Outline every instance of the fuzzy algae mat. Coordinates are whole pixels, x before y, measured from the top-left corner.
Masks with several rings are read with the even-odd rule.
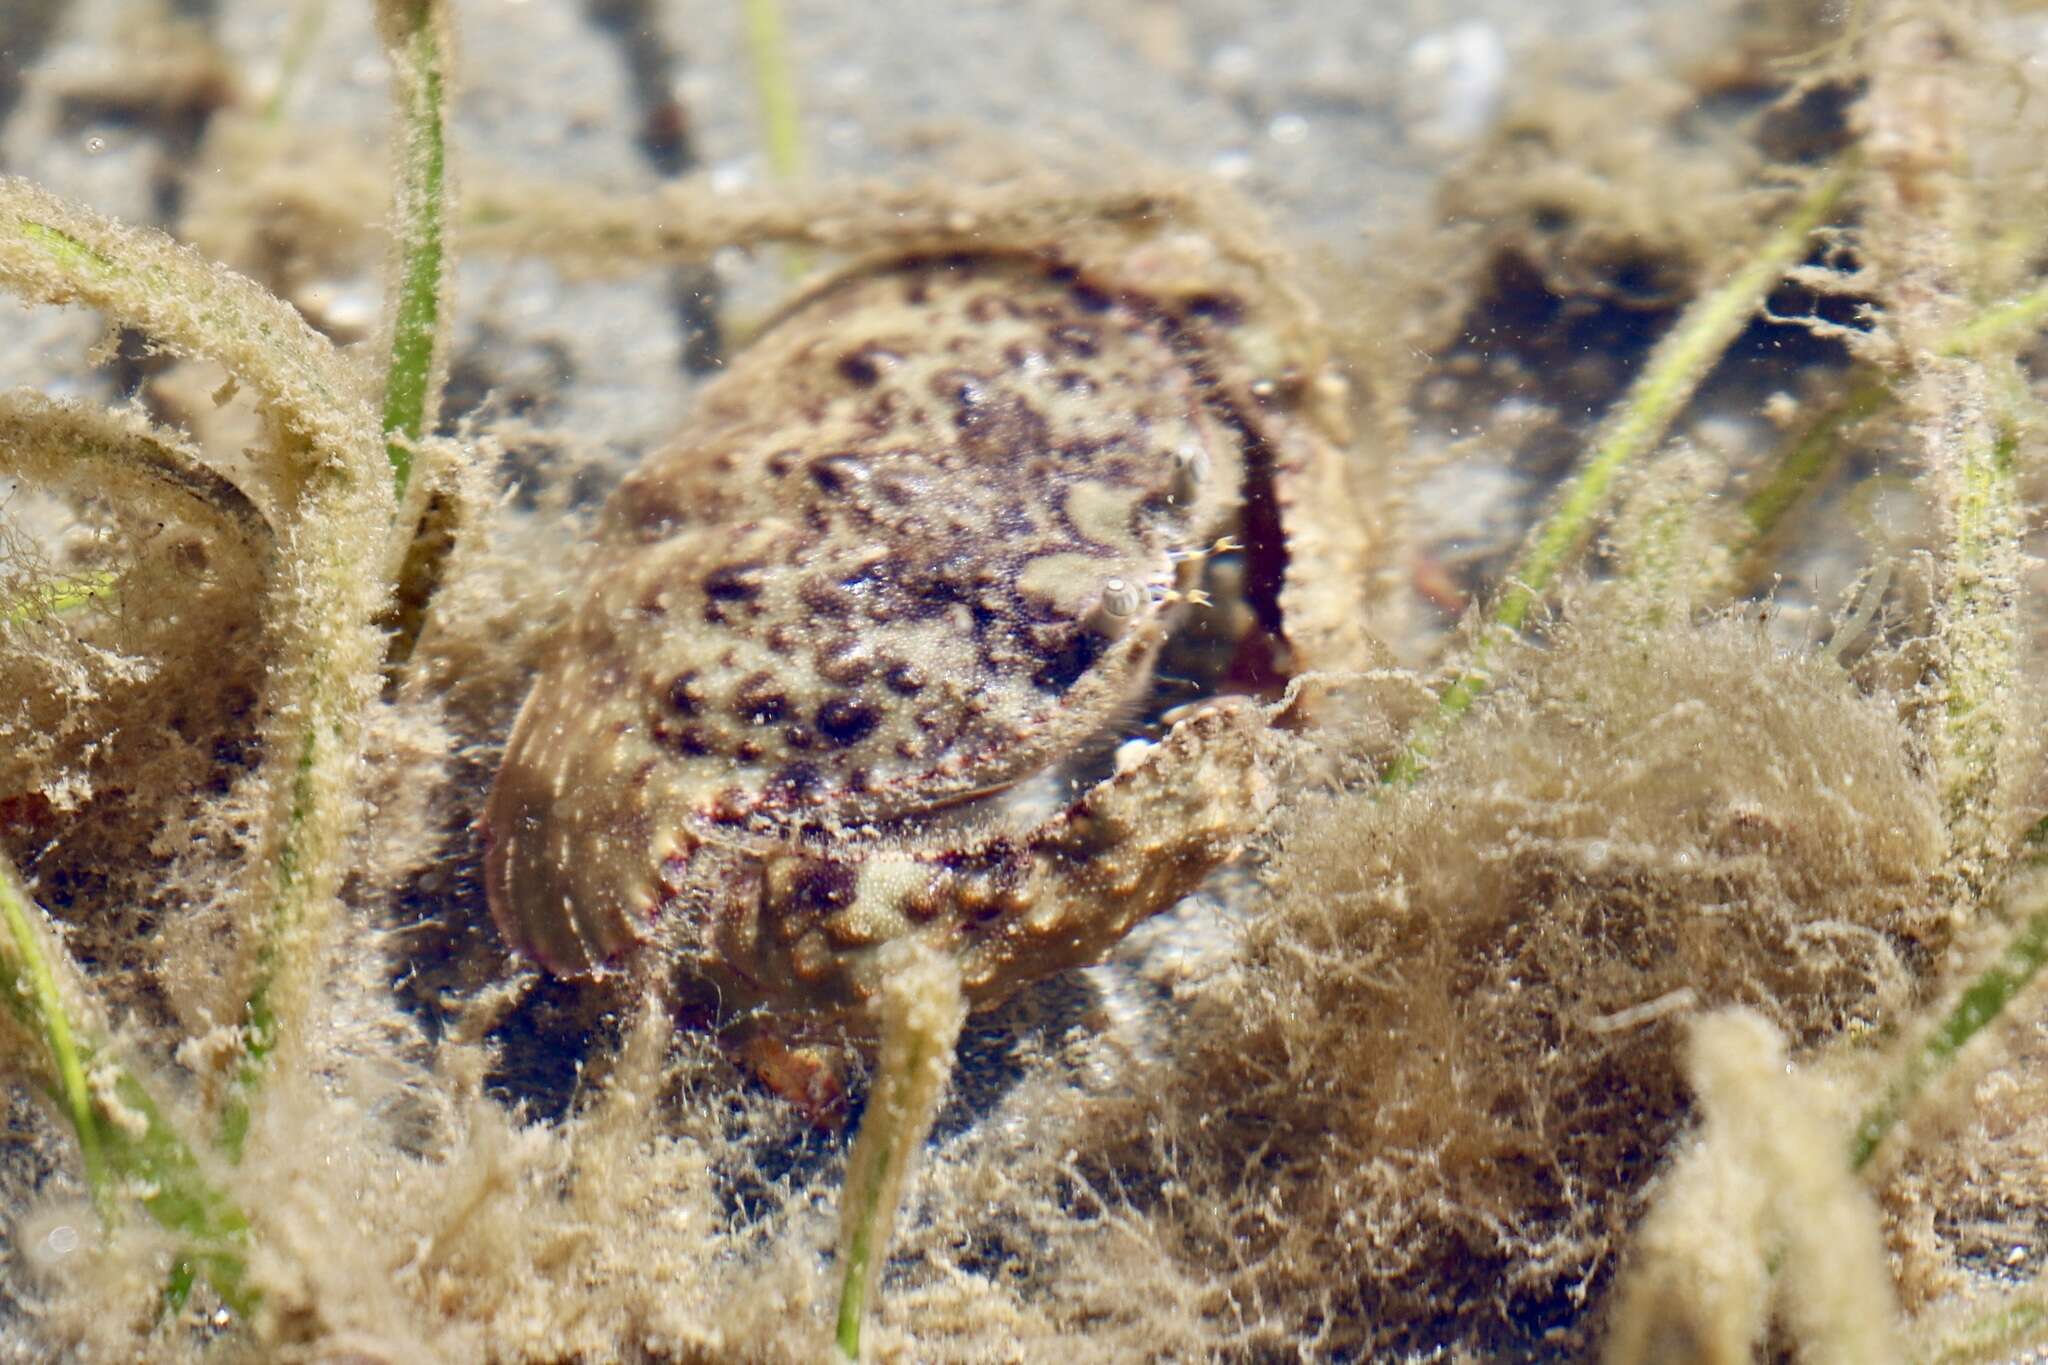
[[[148,390],[154,418],[18,393],[0,416],[0,813],[0,1036],[13,1074],[0,1349],[106,1358],[816,1360],[853,1316],[874,1359],[1309,1358],[2002,1360],[2048,1338],[2040,1233],[2048,1122],[2035,972],[2048,952],[2033,514],[2042,499],[2039,336],[2048,199],[2015,17],[1994,8],[1875,6],[1831,27],[1730,28],[1724,60],[1644,92],[1535,91],[1444,185],[1443,219],[1412,230],[1417,271],[1334,289],[1324,304],[1361,394],[1353,482],[1388,510],[1375,540],[1386,656],[1304,682],[1313,715],[1273,772],[1283,797],[1249,865],[1133,938],[1118,968],[1032,991],[964,1033],[950,1108],[911,1169],[854,1155],[745,1074],[649,979],[560,984],[505,956],[482,906],[473,820],[524,680],[558,628],[576,521],[605,470],[568,436],[489,408],[436,428],[451,311],[443,254],[533,251],[577,270],[681,271],[724,244],[855,254],[917,214],[1041,234],[1103,212],[1164,213],[1206,189],[1166,175],[1104,188],[1017,173],[973,187],[804,185],[721,196],[688,179],[647,199],[497,182],[448,201],[438,107],[458,52],[436,5],[380,6],[399,87],[391,309],[382,343],[344,352],[310,326],[320,278],[375,258],[360,206],[279,155],[291,132],[226,108],[209,136],[247,168],[188,207],[191,236],[262,283],[12,180],[0,192],[0,281],[29,300],[86,304],[181,360]],[[1445,469],[1521,481],[1509,535],[1458,546],[1431,537],[1427,483]],[[872,1087],[916,1143],[934,1097],[933,1071],[898,1028]],[[896,1012],[945,995],[944,964],[908,963]],[[1861,568],[1837,607],[1818,565],[1847,556]]]

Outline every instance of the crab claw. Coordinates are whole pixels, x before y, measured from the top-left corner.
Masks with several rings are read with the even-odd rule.
[[[1239,696],[1199,706],[1123,769],[1025,835],[993,834],[941,852],[871,846],[821,855],[794,853],[768,860],[760,898],[743,913],[718,918],[701,964],[723,974],[729,1000],[807,1001],[810,1028],[859,1027],[862,1003],[880,987],[879,948],[901,938],[920,935],[957,958],[972,1007],[991,1006],[1033,979],[1100,960],[1140,921],[1171,906],[1241,850],[1263,824],[1275,801],[1271,760],[1289,740],[1273,729],[1271,710]]]

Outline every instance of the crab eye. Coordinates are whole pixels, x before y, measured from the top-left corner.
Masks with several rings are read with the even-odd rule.
[[[1119,621],[1126,620],[1135,614],[1143,604],[1145,595],[1139,586],[1122,577],[1110,577],[1104,581],[1100,607],[1107,616]]]

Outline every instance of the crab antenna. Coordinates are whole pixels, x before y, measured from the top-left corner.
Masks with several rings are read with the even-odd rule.
[[[1169,560],[1174,563],[1197,562],[1213,557],[1244,550],[1244,544],[1232,535],[1225,535],[1218,538],[1209,546],[1189,549],[1176,549],[1169,551]]]

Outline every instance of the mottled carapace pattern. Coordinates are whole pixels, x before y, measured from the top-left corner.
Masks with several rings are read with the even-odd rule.
[[[1228,296],[1156,298],[1038,255],[985,253],[906,256],[844,276],[798,301],[703,394],[690,434],[626,480],[607,508],[588,595],[521,714],[486,814],[492,906],[509,939],[558,972],[588,973],[648,937],[674,946],[734,1001],[839,1007],[862,992],[833,973],[836,956],[933,921],[998,945],[1033,923],[1044,950],[992,949],[969,989],[1003,987],[1009,956],[1079,959],[1182,892],[1235,846],[1216,820],[1182,809],[1175,833],[1110,848],[1103,831],[1132,824],[1138,790],[1162,797],[1159,774],[1125,774],[1043,830],[961,829],[967,805],[1095,753],[1145,696],[1156,657],[1201,569],[1198,550],[1226,533],[1262,531],[1246,562],[1284,565],[1271,447],[1213,360],[1213,340],[1243,320]],[[1106,876],[1129,902],[1081,933],[1061,903]],[[1243,787],[1256,707],[1233,708],[1237,770]],[[1159,868],[1143,877],[1107,867],[1142,850]],[[1252,618],[1278,616],[1277,572],[1268,589]],[[1193,737],[1160,747],[1198,768]],[[1262,511],[1245,511],[1249,475]]]

